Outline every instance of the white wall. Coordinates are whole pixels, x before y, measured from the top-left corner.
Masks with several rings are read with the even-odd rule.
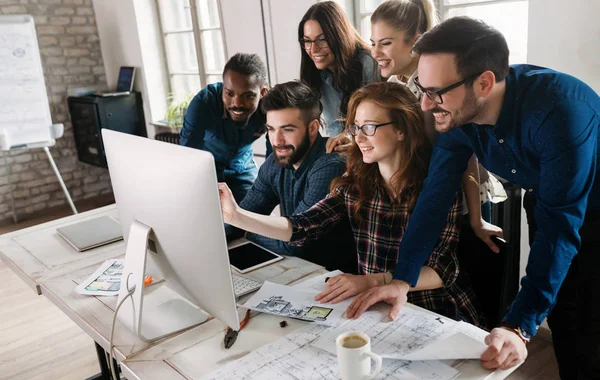
[[[269,47],[271,60],[269,65],[275,68],[275,78],[272,77],[272,84],[287,82],[299,78],[301,54],[297,34],[298,24],[310,6],[317,2],[314,0],[297,0],[293,1],[269,0],[264,0],[265,8],[265,18],[267,21],[267,27]]]
[[[592,87],[596,92],[600,93],[600,23],[597,18],[600,13],[600,0],[529,0],[528,49],[528,63],[540,65],[568,73],[577,77]]]
[[[149,123],[162,119],[165,113],[166,105],[165,95],[167,94],[168,82],[161,62],[164,58],[160,33],[157,27],[156,18],[156,2],[152,0],[93,0],[102,54],[109,88],[115,89],[120,66],[134,66],[138,68],[134,88],[141,93],[143,100],[144,114],[147,127],[148,136],[154,138],[154,129]]]

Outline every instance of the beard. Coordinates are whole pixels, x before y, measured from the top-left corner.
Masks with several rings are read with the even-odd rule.
[[[470,88],[466,93],[465,97],[461,106],[452,116],[447,127],[440,129],[439,130],[436,122],[436,131],[442,133],[451,131],[471,122],[480,112],[483,106],[477,102],[473,88]],[[440,107],[437,107],[432,110],[433,113],[440,112],[449,112]]]
[[[310,140],[308,131],[307,131],[304,138],[297,147],[290,145],[284,145],[272,146],[273,150],[274,158],[276,163],[283,168],[292,168],[294,164],[301,160],[307,152],[310,147]],[[279,156],[276,149],[290,149],[290,153],[285,156]]]

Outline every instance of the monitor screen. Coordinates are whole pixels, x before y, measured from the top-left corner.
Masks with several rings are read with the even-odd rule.
[[[128,91],[132,91],[134,78],[135,74],[135,67],[121,67],[119,73],[118,81],[116,91],[119,92]]]

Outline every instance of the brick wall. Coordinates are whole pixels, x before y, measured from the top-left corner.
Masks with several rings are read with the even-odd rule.
[[[73,200],[85,199],[112,192],[107,170],[89,165],[78,161],[67,105],[67,90],[74,87],[106,86],[106,80],[93,8],[91,0],[0,0],[0,14],[30,14],[34,16],[53,123],[64,123],[65,133],[50,150]],[[0,225],[12,222],[13,216],[10,197],[11,189],[17,215],[20,221],[44,209],[67,204],[65,197],[50,166],[48,158],[42,149],[33,149],[6,153],[4,157],[0,157]]]

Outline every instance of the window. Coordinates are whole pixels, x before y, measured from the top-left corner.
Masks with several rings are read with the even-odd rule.
[[[171,91],[177,99],[190,94],[194,94],[207,84],[222,81],[222,70],[225,63],[225,50],[222,35],[219,7],[216,0],[157,0],[160,17],[161,27],[164,39],[167,69],[170,80]]]
[[[439,6],[440,14],[443,19],[458,16],[468,16],[483,21],[499,30],[507,40],[510,52],[509,60],[511,64],[518,63],[526,63],[527,57],[528,0],[440,0]]]
[[[441,16],[442,20],[456,16],[468,16],[473,18],[480,19],[499,30],[506,38],[511,53],[509,59],[511,64],[516,63],[525,63],[527,56],[528,0],[434,0]],[[362,37],[368,41],[370,37],[370,16],[377,7],[384,0],[336,0],[353,20]]]

